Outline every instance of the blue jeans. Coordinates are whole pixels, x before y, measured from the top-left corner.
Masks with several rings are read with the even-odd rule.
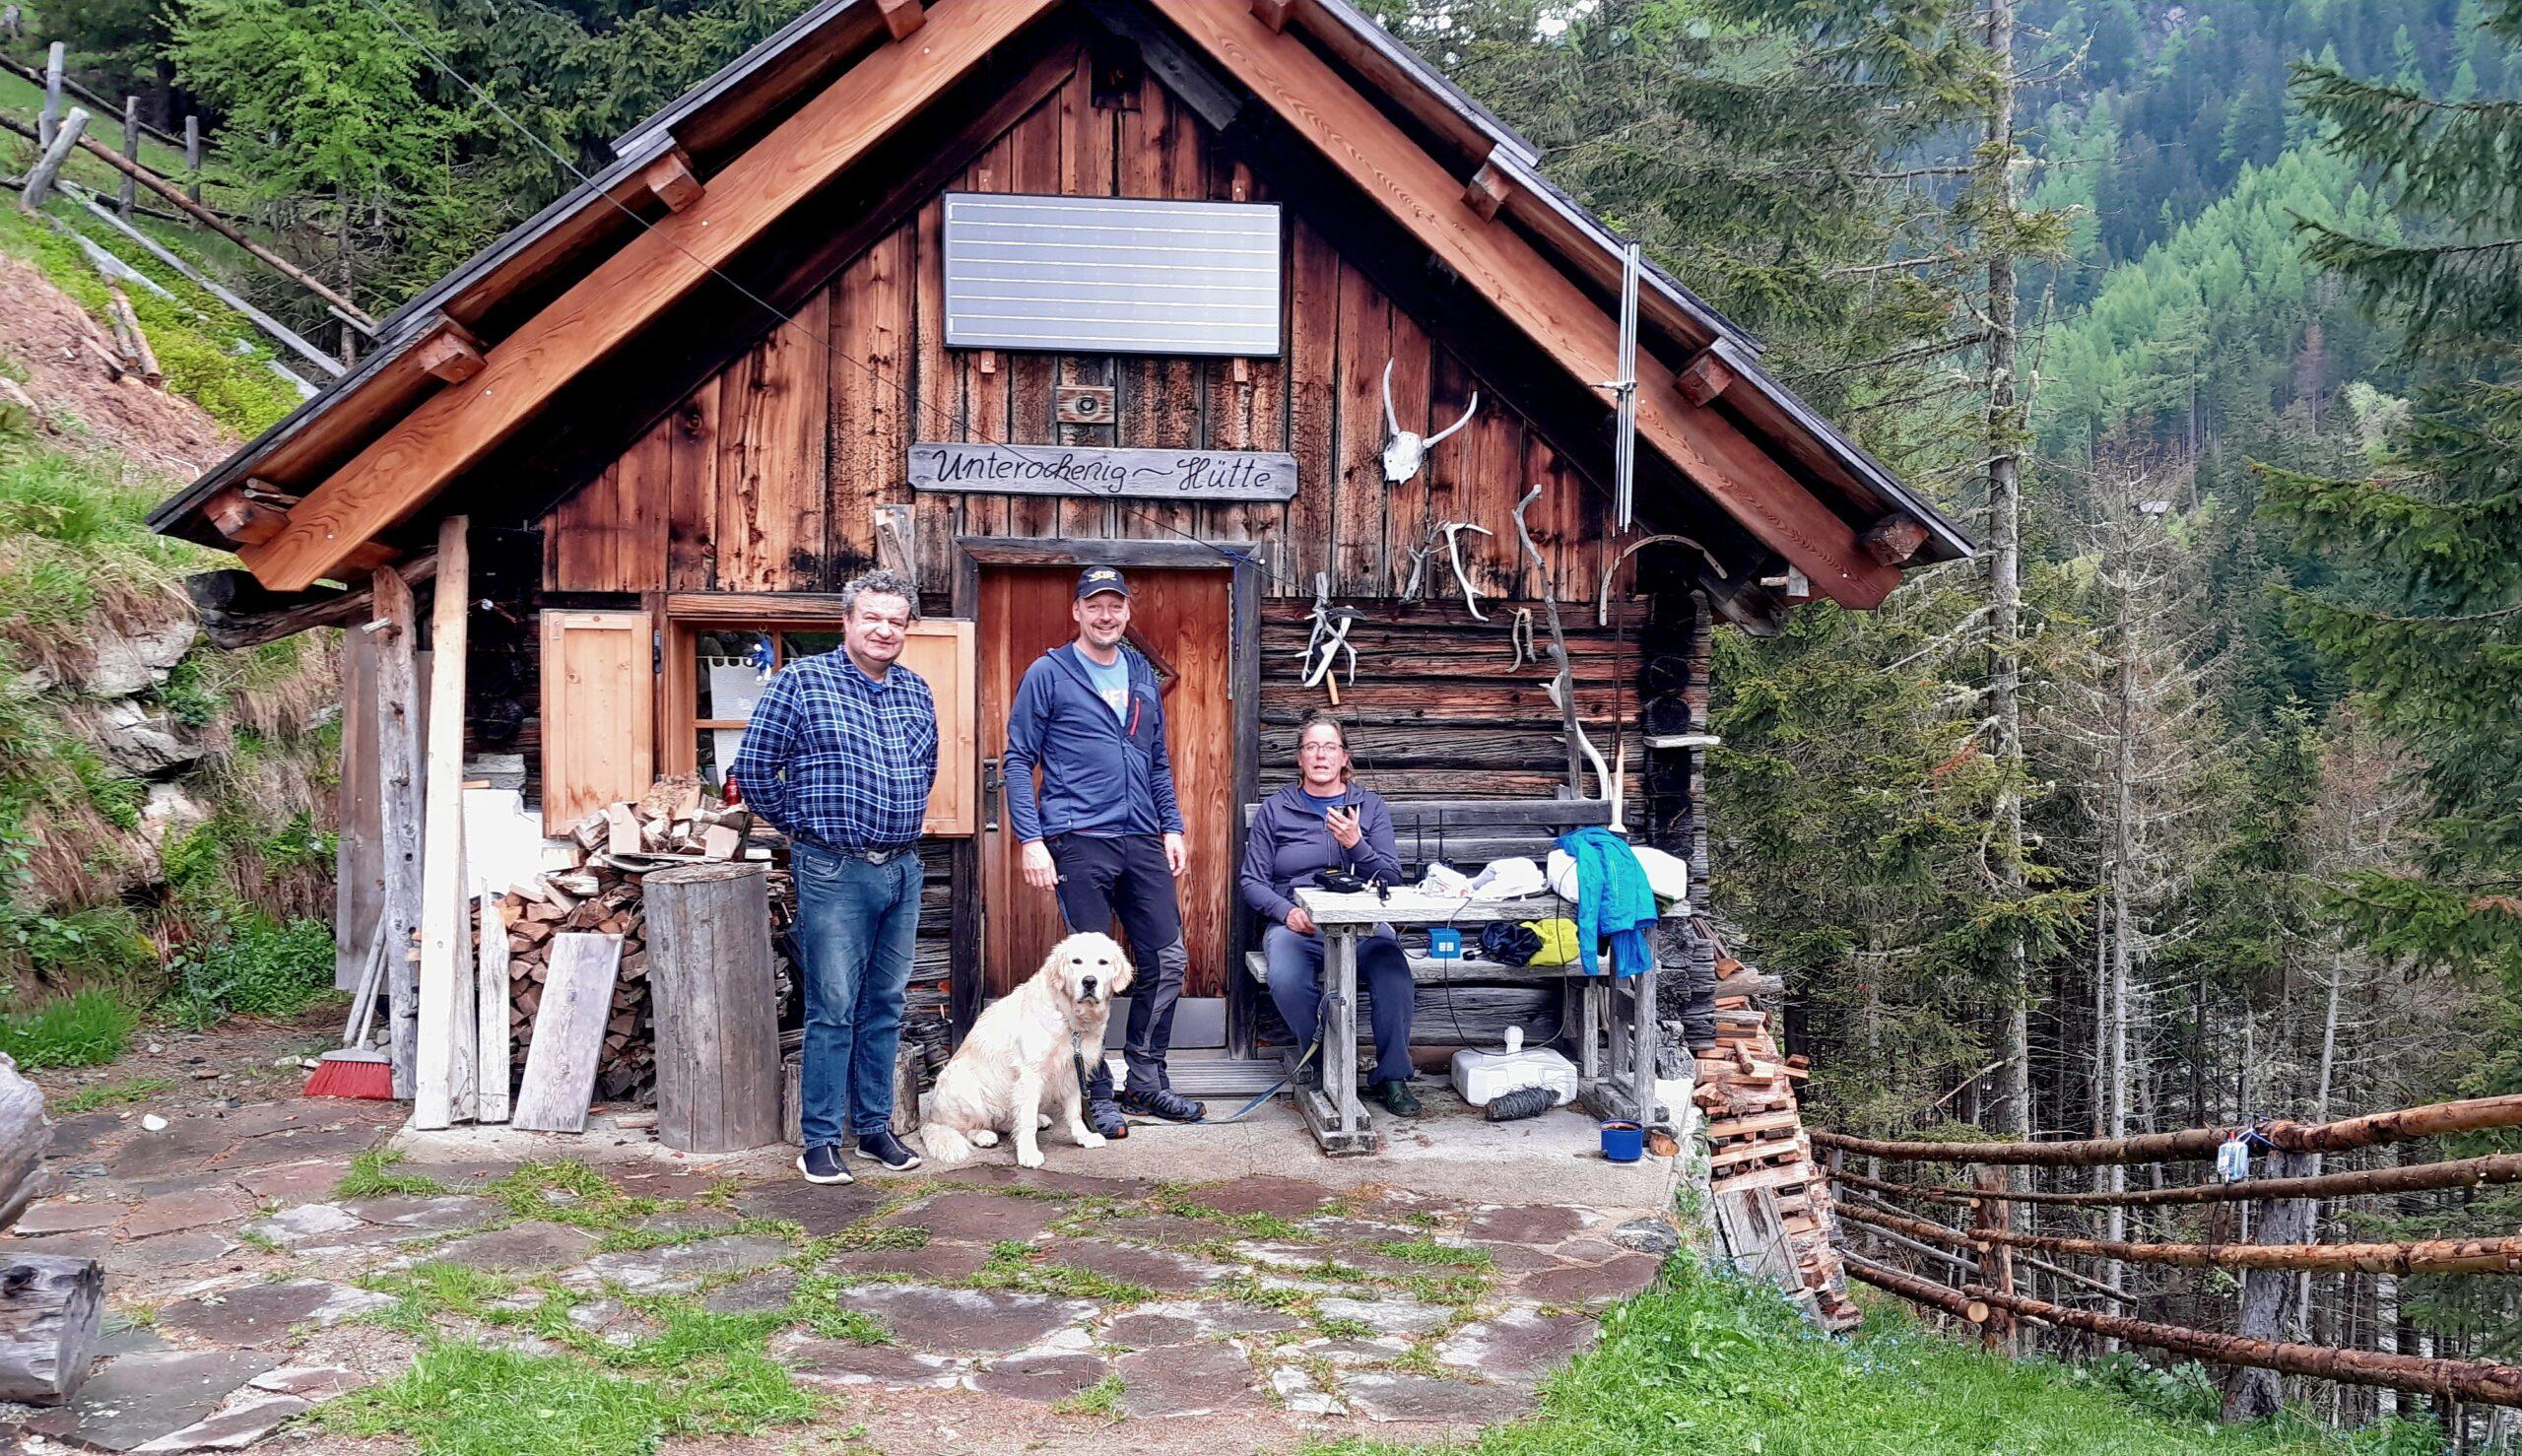
[[[806,963],[801,967],[806,1015],[802,1059],[802,1141],[809,1148],[842,1143],[844,1126],[860,1137],[888,1128],[894,1110],[896,1052],[918,920],[923,866],[915,852],[900,855],[881,865],[796,843],[790,853],[797,893],[797,939]]]
[[[1359,980],[1369,1012],[1377,1057],[1371,1081],[1409,1081],[1415,1075],[1408,1048],[1416,993],[1403,947],[1391,934],[1361,936],[1358,948]],[[1268,990],[1300,1048],[1317,1038],[1327,951],[1321,935],[1301,935],[1282,924],[1269,927],[1262,942],[1268,967]]]

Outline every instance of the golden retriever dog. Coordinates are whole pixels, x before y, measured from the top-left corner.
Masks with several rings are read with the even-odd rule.
[[[1100,1057],[1112,997],[1130,985],[1134,971],[1122,948],[1106,935],[1082,932],[1057,943],[1033,976],[984,1010],[920,1105],[924,1146],[939,1165],[951,1167],[969,1160],[975,1148],[995,1147],[1001,1132],[1013,1135],[1018,1165],[1029,1168],[1043,1165],[1036,1133],[1063,1118],[1069,1137],[1082,1148],[1098,1148],[1106,1141],[1084,1125],[1075,1059],[1081,1047],[1089,1058]]]

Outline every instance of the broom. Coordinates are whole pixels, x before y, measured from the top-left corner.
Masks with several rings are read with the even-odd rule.
[[[345,1029],[343,1047],[323,1053],[303,1090],[303,1095],[389,1100],[394,1097],[390,1053],[365,1046],[386,960],[384,924],[378,923]]]

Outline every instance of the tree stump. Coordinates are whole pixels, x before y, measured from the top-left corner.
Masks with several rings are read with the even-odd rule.
[[[0,1269],[0,1399],[44,1407],[65,1403],[85,1380],[100,1328],[103,1270],[98,1260],[27,1254],[9,1259]]]
[[[18,1073],[13,1059],[0,1053],[0,1229],[13,1224],[40,1186],[43,1158],[48,1146],[48,1128],[41,1092]]]
[[[651,873],[644,882],[650,942],[649,973],[654,1006],[660,1141],[677,1151],[714,1153],[741,1151],[781,1142],[781,1063],[765,865],[743,862],[696,865]]]

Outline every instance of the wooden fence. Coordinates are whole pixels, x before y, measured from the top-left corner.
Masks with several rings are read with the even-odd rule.
[[[2522,1095],[2428,1104],[2326,1123],[2264,1122],[2249,1130],[2251,1151],[2269,1175],[2162,1186],[2164,1165],[2213,1161],[2235,1129],[2198,1129],[2122,1138],[2031,1143],[1884,1140],[1816,1130],[1811,1141],[1826,1157],[1832,1201],[1849,1242],[1869,1246],[1846,1256],[1851,1277],[1978,1327],[1991,1349],[2007,1345],[2024,1324],[2073,1331],[2235,1366],[2223,1409],[2228,1420],[2273,1414],[2284,1373],[2380,1387],[2495,1407],[2522,1408],[2522,1368],[2497,1362],[2281,1340],[2308,1275],[2318,1272],[2396,1276],[2522,1274],[2522,1236],[2325,1244],[2313,1238],[2315,1200],[2395,1195],[2522,1182],[2522,1154],[2336,1172],[2321,1171],[2320,1156],[2459,1133],[2522,1127]],[[2240,1277],[2237,1328],[2230,1334],[2129,1316],[2127,1308],[2144,1297],[2118,1283],[2125,1266],[2232,1271]],[[2157,1208],[2205,1205],[2212,1241],[2184,1242],[2016,1229],[2013,1211]],[[2153,1187],[2070,1192],[2022,1188],[2020,1168],[2087,1168],[2154,1164]],[[2051,1281],[2059,1299],[2030,1298],[2015,1287],[2018,1265]],[[1932,1180],[1935,1165],[1966,1165],[1967,1182]],[[2069,1289],[2101,1297],[2102,1310],[2065,1303]],[[1884,1175],[1887,1162],[1917,1169],[1910,1182]],[[1876,1160],[1872,1174],[1845,1166],[1854,1158]],[[2102,1278],[2073,1266],[2100,1264]]]

